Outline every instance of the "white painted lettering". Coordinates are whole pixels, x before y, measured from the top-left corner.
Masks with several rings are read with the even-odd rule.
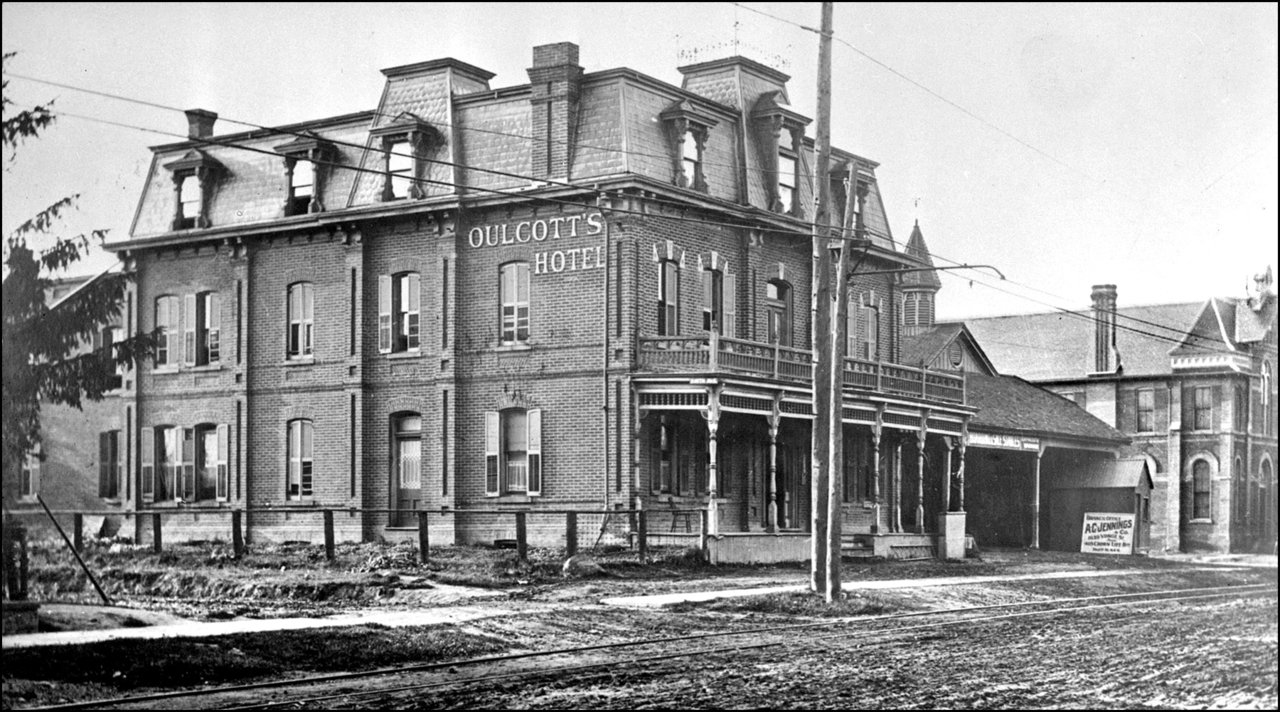
[[[504,245],[513,244],[515,243],[514,237],[508,236],[508,226],[504,224],[500,226],[500,230],[501,238],[500,242]]]
[[[534,274],[544,274],[547,270],[547,252],[540,252],[535,254],[535,265]]]
[[[547,224],[545,220],[535,220],[532,225],[532,237],[534,241],[545,241],[548,235]]]
[[[570,224],[570,237],[577,237],[577,223],[581,220],[582,216],[580,215],[572,215],[564,220]]]
[[[564,271],[565,263],[565,257],[563,251],[556,251],[552,253],[550,260],[552,272],[559,273]]]
[[[469,244],[474,248],[478,248],[482,246],[484,242],[484,232],[480,227],[470,228],[468,235]]]
[[[485,244],[489,246],[497,246],[497,235],[495,230],[495,226],[490,225],[485,227]]]
[[[558,239],[561,237],[560,230],[560,225],[564,222],[565,218],[561,217],[554,217],[547,220],[554,229],[552,236],[553,239]]]
[[[600,234],[603,228],[602,221],[602,217],[600,213],[591,213],[586,215],[586,221],[588,225],[588,235],[593,235]]]
[[[521,236],[521,228],[527,228],[531,225],[528,221],[522,221],[516,225],[515,232],[515,240],[519,243],[526,243],[530,241],[530,235],[527,230],[523,238]]]

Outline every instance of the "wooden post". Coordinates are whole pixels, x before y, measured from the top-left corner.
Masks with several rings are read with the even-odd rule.
[[[78,512],[73,514],[73,533],[74,549],[78,552],[82,552],[84,543],[83,538],[83,514]]]
[[[527,543],[526,516],[526,512],[515,512],[516,528],[516,534],[517,552],[518,558],[522,561],[527,560]]]
[[[333,561],[335,557],[334,536],[334,520],[332,510],[326,509],[322,511],[323,519],[325,554],[327,560]]]
[[[707,517],[707,512],[703,509],[698,509],[699,519],[699,536],[698,545],[700,550],[705,552],[707,548],[707,534],[708,530]]]
[[[921,420],[921,426],[917,436],[918,460],[917,499],[916,516],[916,533],[921,534],[925,533],[924,512],[924,481],[925,475],[924,466],[929,412],[926,408]]]
[[[418,525],[419,556],[422,564],[429,564],[429,516],[427,510],[421,510],[417,511]]]
[[[242,529],[242,512],[238,509],[234,509],[231,513],[232,541],[233,545],[233,554],[236,559],[240,559],[244,552],[244,545]]]
[[[153,551],[159,554],[162,550],[162,521],[160,512],[152,512],[153,544]]]
[[[769,468],[768,501],[766,516],[766,530],[771,533],[777,533],[779,526],[779,511],[777,499],[777,439],[779,432],[781,417],[780,409],[781,393],[775,393],[773,401],[773,409],[768,419],[769,431]]]
[[[942,511],[947,512],[951,511],[952,465],[952,453],[953,445],[950,437],[944,438],[945,448]]]
[[[873,445],[872,458],[872,498],[873,504],[871,530],[872,535],[879,533],[881,494],[880,484],[881,480],[880,462],[881,444],[883,429],[884,404],[878,404],[876,414],[876,420],[872,427],[872,441]]]
[[[1040,534],[1040,501],[1041,479],[1041,461],[1046,448],[1042,441],[1037,451],[1035,461],[1031,508],[1031,536],[1030,549],[1041,549]]]
[[[570,511],[566,513],[566,528],[565,532],[566,548],[566,556],[569,557],[575,556],[578,552],[578,533],[577,512]]]
[[[642,563],[646,560],[648,551],[647,538],[647,512],[641,510],[638,514],[637,523],[638,545],[638,553]]]

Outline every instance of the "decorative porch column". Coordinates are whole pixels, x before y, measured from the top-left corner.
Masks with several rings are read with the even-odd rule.
[[[880,488],[881,473],[880,468],[880,448],[883,430],[883,418],[884,408],[883,404],[877,404],[876,418],[871,430],[873,450],[872,455],[872,494],[873,500],[871,534],[879,534],[881,493]]]
[[[1045,444],[1042,440],[1036,453],[1032,493],[1031,512],[1032,521],[1030,549],[1041,549],[1040,534],[1040,521],[1039,517],[1040,509],[1041,474],[1041,461],[1046,448]]]
[[[708,406],[705,414],[708,430],[708,452],[709,456],[708,471],[708,534],[712,536],[718,535],[718,507],[717,503],[718,491],[717,475],[718,465],[717,437],[718,425],[720,417],[720,394],[723,386],[716,386],[708,389]]]
[[[902,507],[901,489],[902,479],[902,443],[895,438],[894,451],[893,476],[891,502],[891,532],[900,533],[902,529],[901,511]]]
[[[643,428],[643,415],[640,408],[640,396],[633,385],[631,390],[632,402],[632,410],[633,447],[632,458],[633,486],[633,508],[637,510],[642,509],[643,498],[641,494],[642,490],[641,483],[642,472],[641,467],[641,459]]]
[[[929,410],[925,409],[922,414],[920,428],[917,434],[918,464],[917,495],[916,522],[916,533],[923,534],[925,530],[924,525],[924,508],[923,504],[924,494],[924,480],[925,476],[924,469],[926,438],[927,440]]]
[[[781,393],[774,395],[772,413],[768,416],[769,430],[769,473],[767,519],[767,532],[774,533],[778,531],[777,475],[777,440],[781,419],[780,407]]]
[[[957,472],[957,511],[964,512],[964,491],[966,459],[966,449],[968,440],[967,417],[962,422],[961,436],[958,441],[959,464]]]
[[[942,512],[951,512],[952,465],[952,452],[954,445],[951,437],[944,437],[945,450],[944,461],[943,493]]]

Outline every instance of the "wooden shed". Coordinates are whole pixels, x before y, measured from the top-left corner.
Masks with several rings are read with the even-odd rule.
[[[1068,478],[1061,478],[1049,483],[1049,509],[1048,524],[1050,549],[1068,551],[1080,551],[1084,517],[1088,512],[1133,514],[1135,527],[1133,553],[1140,553],[1149,549],[1150,499],[1153,484],[1146,461],[1141,458],[1101,461],[1097,467]]]

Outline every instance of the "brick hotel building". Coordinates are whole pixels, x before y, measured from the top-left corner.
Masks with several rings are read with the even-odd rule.
[[[455,514],[433,517],[432,541],[482,542],[512,536],[510,519],[456,516],[466,510],[649,509],[652,528],[666,531],[674,509],[704,507],[712,534],[758,533],[803,559],[810,517],[811,295],[815,153],[806,118],[788,104],[787,75],[741,56],[682,67],[680,88],[626,68],[584,73],[575,44],[535,46],[527,84],[492,89],[490,72],[451,58],[391,68],[375,111],[215,136],[216,113],[189,110],[189,140],[156,147],[128,240],[111,246],[135,277],[121,327],[163,333],[155,358],[123,378],[112,429],[98,435],[113,463],[101,469],[122,511],[187,507],[243,509],[250,540],[314,538],[314,508],[361,508],[336,520],[341,539],[412,537],[418,509]],[[872,161],[835,148],[830,175],[837,222],[848,199],[860,264],[849,284],[849,358],[844,365],[845,531],[900,539],[902,552],[930,542],[936,526],[963,526],[964,448],[972,415],[963,372],[904,363],[903,329],[931,324],[936,281],[894,271],[932,265],[925,255],[898,248],[885,214]],[[226,517],[187,513],[164,524],[178,536],[225,536]],[[562,521],[532,517],[531,539],[552,542],[563,535]],[[1122,437],[1106,427],[1080,436],[1112,455]]]

